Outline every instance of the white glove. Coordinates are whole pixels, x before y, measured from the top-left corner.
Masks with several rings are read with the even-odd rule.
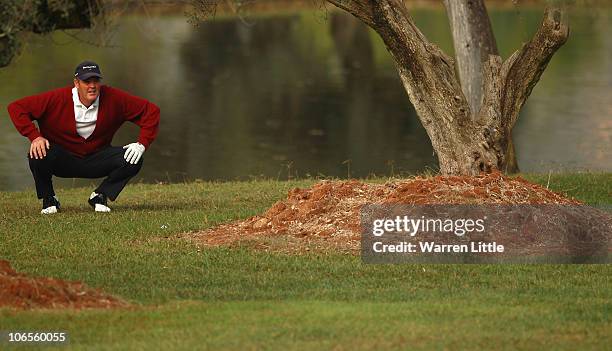
[[[138,162],[142,156],[145,150],[145,146],[139,143],[132,143],[127,145],[126,145],[122,148],[126,150],[124,154],[124,159],[129,163],[134,164],[138,163]]]

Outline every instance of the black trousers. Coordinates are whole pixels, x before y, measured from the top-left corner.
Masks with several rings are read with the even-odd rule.
[[[125,150],[121,147],[107,147],[95,153],[82,158],[77,157],[57,145],[51,144],[46,156],[42,159],[33,159],[28,156],[29,164],[35,183],[38,199],[55,195],[52,182],[52,176],[67,178],[99,178],[106,177],[94,192],[105,194],[110,200],[114,201],[132,177],[138,173],[142,166],[143,160],[142,156],[137,164],[129,164],[123,157]]]

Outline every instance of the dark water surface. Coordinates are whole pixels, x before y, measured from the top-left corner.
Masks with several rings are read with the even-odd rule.
[[[289,177],[318,176],[359,177],[436,169],[436,161],[429,141],[401,84],[391,58],[377,35],[349,16],[341,13],[313,10],[236,19],[218,19],[195,27],[187,23],[184,13],[151,15],[129,14],[120,18],[109,47],[95,47],[61,32],[45,37],[32,37],[23,54],[9,67],[0,70],[0,190],[17,190],[34,186],[25,157],[29,142],[16,132],[6,113],[6,104],[18,98],[69,84],[74,66],[84,58],[100,62],[106,83],[147,98],[159,105],[162,111],[160,135],[145,156],[145,166],[138,179],[146,182],[163,181],[174,182],[198,178],[210,180],[230,180],[261,176],[284,179]],[[514,132],[520,168],[527,172],[578,170],[612,171],[612,9],[572,9],[570,40],[554,57],[525,107]],[[542,9],[516,7],[490,11],[501,53],[506,58],[533,34],[540,21]],[[442,9],[421,9],[413,12],[416,21],[430,40],[452,54],[452,44],[445,13]],[[114,139],[115,145],[135,141],[138,129],[127,123]],[[88,32],[69,32],[88,39]],[[72,180],[62,180],[59,185],[72,185]]]

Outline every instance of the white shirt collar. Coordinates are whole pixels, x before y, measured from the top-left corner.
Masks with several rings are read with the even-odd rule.
[[[72,90],[72,96],[75,107],[79,107],[86,108],[82,103],[79,98],[77,89],[75,88],[77,87],[73,87]],[[98,106],[100,97],[98,94],[98,97],[96,99],[89,108],[94,108]]]

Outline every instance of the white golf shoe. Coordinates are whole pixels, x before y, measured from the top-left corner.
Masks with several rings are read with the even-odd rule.
[[[111,210],[107,205],[107,199],[106,195],[100,193],[92,192],[88,201],[89,204],[93,207],[95,212],[110,212]]]
[[[60,208],[60,203],[56,196],[51,196],[53,197],[48,197],[43,199],[43,203],[42,207],[41,214],[53,214],[58,212]]]

